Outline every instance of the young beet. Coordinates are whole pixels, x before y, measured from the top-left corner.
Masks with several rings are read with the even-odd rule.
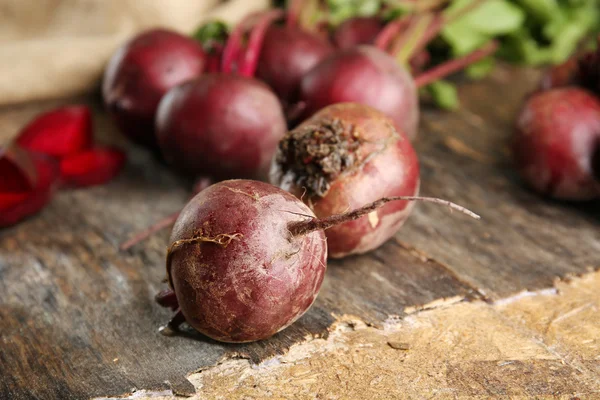
[[[312,68],[327,56],[333,52],[333,47],[325,40],[313,33],[291,26],[271,26],[267,32],[260,57],[257,72],[257,76],[271,87],[286,104],[292,104],[297,100],[299,84],[303,76]]]
[[[497,45],[494,43],[463,58],[453,60],[425,72],[413,79],[408,70],[399,64],[395,58],[374,46],[360,46],[336,52],[321,62],[304,76],[300,85],[300,100],[306,104],[303,116],[308,116],[331,104],[347,102],[361,103],[375,108],[391,117],[399,128],[403,130],[411,139],[415,137],[418,129],[419,107],[417,89],[455,72],[495,51]]]
[[[291,324],[307,311],[317,296],[326,270],[327,246],[323,230],[369,213],[388,202],[406,198],[381,199],[358,210],[318,220],[310,209],[297,198],[281,189],[265,183],[243,180],[231,180],[216,184],[197,194],[183,210],[173,229],[167,256],[167,275],[171,289],[158,294],[157,301],[163,306],[172,308],[177,313],[167,327],[174,330],[184,321],[200,332],[216,340],[227,342],[249,342],[267,338]],[[462,209],[454,205],[442,202],[455,208]]]
[[[174,86],[198,76],[203,72],[207,57],[200,44],[190,38],[165,29],[156,29],[142,33],[123,46],[112,56],[105,73],[102,90],[105,104],[123,134],[137,143],[155,148],[154,121],[157,107],[163,95]]]
[[[352,102],[368,105],[385,113],[394,120],[398,128],[403,130],[411,140],[417,135],[419,114],[418,89],[458,71],[490,54],[496,50],[497,46],[494,42],[466,56],[443,63],[417,75],[414,79],[405,65],[415,65],[420,71],[424,57],[428,58],[425,48],[428,44],[451,18],[439,13],[427,13],[423,15],[406,15],[387,24],[376,37],[374,46],[362,45],[340,50],[330,55],[308,72],[303,78],[300,84],[299,102],[305,107],[301,116],[306,118],[330,104]],[[459,16],[472,9],[471,5],[462,8],[457,14]],[[473,2],[474,6],[480,2]]]
[[[156,129],[159,146],[166,160],[178,169],[196,177],[209,176],[218,178],[247,177],[259,177],[267,172],[269,164],[278,142],[286,130],[286,122],[281,105],[276,95],[263,83],[252,78],[264,34],[270,22],[281,16],[281,12],[276,10],[264,14],[251,33],[247,49],[242,58],[240,46],[244,23],[232,33],[223,54],[223,73],[208,74],[174,88],[166,94],[160,103],[156,119]],[[236,61],[239,75],[230,74]]]
[[[566,200],[588,200],[600,197],[600,101],[588,91],[573,87],[553,89],[535,94],[527,100],[517,120],[517,127],[513,145],[514,154],[517,166],[526,182],[537,191],[545,195]]]
[[[379,17],[356,17],[347,20],[338,26],[331,37],[336,47],[340,49],[346,49],[365,44],[373,44],[375,40],[385,25]]]
[[[318,217],[322,218],[357,208],[383,197],[398,196],[414,196],[418,194],[420,180],[418,159],[410,142],[403,132],[396,129],[393,121],[381,112],[367,106],[353,103],[331,105],[322,110],[287,134],[281,142],[272,164],[269,182],[304,199]],[[376,248],[396,233],[410,214],[412,202],[393,202],[362,218],[331,228],[326,232],[331,257],[338,258],[352,254],[363,253]]]

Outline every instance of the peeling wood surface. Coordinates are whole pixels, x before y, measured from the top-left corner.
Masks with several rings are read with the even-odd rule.
[[[316,305],[298,322],[270,340],[247,345],[222,345],[191,331],[179,337],[164,337],[157,332],[170,313],[154,304],[153,295],[164,286],[164,260],[168,231],[162,232],[126,253],[118,252],[118,244],[157,219],[183,207],[191,184],[169,172],[167,168],[139,149],[132,149],[126,172],[107,186],[60,193],[42,213],[13,228],[0,230],[0,399],[73,399],[124,394],[136,388],[192,393],[194,389],[186,378],[192,371],[213,366],[225,357],[236,354],[257,362],[286,351],[289,347],[314,335],[325,335],[336,315],[353,315],[377,329],[384,327],[390,316],[403,317],[443,298],[497,299],[525,289],[534,290],[550,286],[555,277],[581,273],[599,266],[600,234],[598,205],[571,206],[542,200],[522,187],[511,169],[506,148],[514,115],[523,96],[538,76],[532,71],[501,69],[484,82],[467,83],[460,87],[463,109],[453,114],[436,111],[424,111],[419,139],[416,145],[422,164],[422,194],[440,196],[472,208],[483,216],[481,223],[430,205],[419,204],[406,226],[394,239],[370,254],[330,263],[326,279]],[[45,104],[0,110],[0,142],[8,140],[32,115],[53,105]],[[125,145],[101,111],[96,112],[97,134],[103,141]],[[551,363],[542,362],[530,367],[537,371],[551,370]]]

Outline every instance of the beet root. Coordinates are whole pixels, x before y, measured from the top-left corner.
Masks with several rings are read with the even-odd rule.
[[[528,98],[517,120],[517,127],[513,144],[513,148],[516,164],[525,181],[538,192],[555,198],[567,200],[590,200],[600,196],[600,100],[585,90],[572,87],[567,87],[540,92]]]
[[[327,56],[333,52],[333,47],[319,36],[296,27],[280,26],[271,26],[266,33],[260,55],[257,73],[257,77],[267,83],[287,104],[291,104],[297,100],[298,91],[301,79],[307,72]]]
[[[181,322],[181,313],[190,325],[200,332],[216,340],[227,342],[248,342],[267,338],[291,324],[303,314],[314,301],[320,288],[326,269],[327,246],[323,232],[319,230],[292,237],[288,228],[292,224],[314,216],[310,209],[291,194],[266,183],[242,180],[231,180],[213,185],[196,195],[183,210],[173,229],[167,261],[167,271],[170,285],[176,294],[176,303],[168,293],[158,299],[171,308],[179,306],[181,312],[172,325]]]
[[[105,72],[102,90],[105,104],[116,123],[125,136],[137,143],[151,147],[157,147],[154,132],[154,120],[157,107],[163,95],[174,86],[198,76],[202,73],[207,61],[207,57],[200,44],[192,39],[169,30],[157,29],[142,33],[120,48],[112,57]]]
[[[368,44],[373,44],[375,40],[384,27],[383,21],[377,17],[358,17],[354,18],[351,18],[345,21],[336,28],[332,36],[332,39],[337,48],[344,49],[348,49],[359,45]]]
[[[306,74],[302,80],[300,87],[300,100],[306,104],[305,117],[309,116],[321,109],[331,104],[347,102],[355,102],[367,105],[385,113],[392,118],[398,128],[407,134],[409,138],[413,138],[417,135],[419,112],[417,89],[410,73],[403,67],[399,65],[393,57],[373,46],[359,46],[346,50],[338,51],[324,60]]]
[[[280,143],[271,168],[270,182],[300,197],[310,206],[319,219],[361,207],[380,198],[394,196],[415,196],[419,189],[419,166],[415,151],[404,133],[396,129],[392,120],[381,112],[363,105],[352,103],[332,105],[322,110],[287,134]],[[368,215],[326,230],[330,256],[336,258],[369,251],[376,248],[395,234],[410,214],[413,204],[402,200],[389,203]]]
[[[275,94],[263,83],[251,78],[224,74],[206,74],[198,79],[173,88],[161,101],[157,115],[156,126],[159,145],[165,159],[175,167],[194,176],[210,176],[220,178],[245,177],[256,177],[266,173],[278,142],[286,132],[286,122],[281,105]]]

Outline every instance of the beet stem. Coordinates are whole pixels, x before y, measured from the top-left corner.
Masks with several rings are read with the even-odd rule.
[[[430,25],[434,18],[432,14],[427,14],[422,16],[418,16],[414,18],[409,26],[406,30],[396,41],[391,52],[402,65],[405,65],[415,52],[421,41],[421,39],[426,33]]]
[[[446,22],[441,14],[436,14],[431,21],[429,25],[422,36],[419,41],[408,56],[408,59],[412,59],[413,57],[417,55],[428,46],[431,41],[436,37],[443,28]]]
[[[429,70],[424,72],[416,77],[415,78],[415,83],[418,88],[426,86],[449,75],[459,71],[472,64],[482,59],[496,51],[498,47],[498,42],[493,41],[484,47],[473,52],[465,56],[451,60],[436,66]]]
[[[483,4],[485,0],[474,0],[474,1],[462,8],[455,11],[444,16],[444,22],[447,24],[453,22],[467,14]]]
[[[248,26],[250,26],[252,21],[256,18],[259,13],[251,13],[244,18],[235,26],[228,39],[223,50],[221,65],[221,72],[225,73],[229,73],[233,72],[235,62],[238,61],[242,52],[244,34]]]
[[[267,30],[271,24],[285,15],[283,11],[284,10],[274,9],[263,14],[252,29],[242,64],[239,69],[240,75],[247,77],[253,77],[256,71]]]
[[[286,26],[289,28],[297,28],[300,15],[304,6],[305,0],[291,0],[290,5],[287,12],[286,21]]]
[[[139,243],[145,240],[152,235],[157,232],[174,224],[179,216],[181,211],[178,211],[160,220],[149,227],[139,232],[125,242],[121,244],[119,248],[121,251],[125,251],[129,249]]]
[[[410,196],[398,196],[394,197],[389,197],[380,199],[365,206],[346,213],[334,215],[321,219],[315,218],[305,221],[291,223],[288,228],[292,236],[301,236],[319,230],[325,230],[337,225],[357,219],[374,211],[392,201],[420,201],[433,203],[447,206],[454,210],[461,212],[475,219],[480,219],[481,217],[473,212],[461,206],[446,200],[428,197]]]
[[[145,240],[153,234],[174,224],[182,211],[180,210],[160,220],[149,227],[138,233],[119,246],[119,251],[125,251]],[[212,184],[212,180],[209,178],[199,178],[193,186],[193,196],[205,189]]]
[[[402,17],[391,21],[382,29],[382,30],[377,36],[374,43],[376,47],[383,51],[387,51],[388,48],[393,39],[410,23],[412,19],[412,15],[406,15]]]

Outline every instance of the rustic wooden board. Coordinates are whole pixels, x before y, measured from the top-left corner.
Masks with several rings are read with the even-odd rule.
[[[352,314],[376,326],[392,315],[402,317],[405,308],[425,304],[440,298],[498,297],[520,290],[547,286],[555,276],[583,272],[589,267],[597,267],[600,242],[597,206],[579,207],[543,201],[523,188],[510,170],[505,148],[516,106],[537,76],[532,72],[503,69],[484,82],[465,84],[460,91],[465,105],[459,113],[425,112],[417,148],[422,162],[422,194],[445,197],[474,209],[484,217],[480,223],[433,206],[419,205],[407,225],[395,238],[371,254],[330,263],[323,289],[314,307],[298,322],[270,340],[247,345],[223,345],[190,331],[179,337],[163,337],[157,330],[168,318],[170,313],[154,304],[153,295],[164,286],[164,259],[168,232],[160,232],[144,243],[123,254],[117,248],[120,242],[157,219],[178,209],[187,201],[189,184],[142,151],[132,148],[126,172],[107,186],[60,193],[46,210],[18,226],[0,231],[0,399],[75,399],[127,393],[133,388],[191,390],[185,376],[197,369],[215,364],[225,355],[238,354],[256,361],[280,352],[309,335],[324,334],[336,315]],[[52,106],[47,104],[7,109],[0,112],[0,141],[6,140],[35,113]],[[97,132],[103,141],[124,144],[101,111],[97,111]]]

